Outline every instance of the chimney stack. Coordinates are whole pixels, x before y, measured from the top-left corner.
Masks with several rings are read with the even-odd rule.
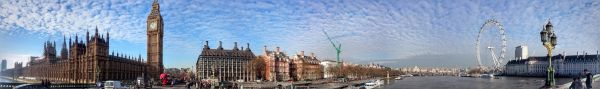
[[[247,46],[246,50],[249,51],[250,51],[250,47],[248,42],[247,45]]]
[[[314,53],[311,53],[311,55],[314,59],[315,57]]]
[[[239,50],[237,46],[237,42],[234,42],[234,50]]]
[[[304,57],[304,51],[300,51],[301,58],[302,57]]]
[[[276,53],[279,53],[280,51],[280,47],[276,47]]]
[[[222,43],[223,42],[219,41],[219,45],[217,49],[222,49],[220,50],[224,49],[222,47]]]
[[[209,41],[205,41],[204,49],[209,49],[208,42]]]
[[[265,53],[267,50],[267,46],[265,44],[264,49]]]

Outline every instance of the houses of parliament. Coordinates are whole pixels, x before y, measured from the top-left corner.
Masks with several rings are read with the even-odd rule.
[[[147,48],[147,61],[144,61],[140,55],[136,56],[126,55],[119,53],[109,52],[110,46],[110,36],[108,32],[105,34],[99,34],[97,27],[92,35],[88,32],[86,32],[85,38],[81,39],[78,35],[75,35],[74,41],[70,36],[67,44],[67,39],[65,36],[62,43],[62,49],[60,49],[60,54],[57,54],[56,43],[48,41],[44,43],[43,57],[36,59],[31,59],[27,66],[21,68],[22,73],[19,74],[24,77],[31,77],[43,80],[49,80],[54,82],[77,83],[92,83],[100,81],[113,80],[134,80],[140,77],[144,76],[151,79],[157,79],[164,69],[162,60],[163,27],[163,22],[158,2],[155,0],[152,5],[152,10],[147,19],[147,33],[148,39]]]

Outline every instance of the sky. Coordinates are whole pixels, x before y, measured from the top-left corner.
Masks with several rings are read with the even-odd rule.
[[[335,60],[335,50],[322,31],[326,31],[336,43],[342,43],[341,57],[344,61],[359,64],[376,63],[392,67],[410,67],[414,66],[435,67],[471,67],[476,65],[475,41],[480,30],[483,26],[481,55],[484,65],[492,65],[490,51],[484,48],[488,46],[500,48],[500,29],[495,25],[483,25],[487,20],[492,19],[499,21],[506,33],[507,43],[505,63],[513,58],[515,47],[519,45],[529,45],[529,54],[540,56],[546,53],[540,42],[539,33],[547,22],[551,20],[558,38],[558,45],[554,52],[572,55],[584,53],[595,54],[600,48],[598,38],[600,38],[600,1],[595,0],[433,0],[231,0],[159,0],[160,7],[164,22],[164,65],[168,68],[193,67],[206,40],[213,49],[221,40],[225,49],[232,49],[234,41],[242,44],[249,43],[254,55],[262,55],[264,45],[271,51],[276,47],[289,54],[295,54],[301,51],[308,53],[315,53],[320,60]],[[141,55],[146,60],[146,20],[151,8],[152,0],[1,0],[0,5],[0,59],[7,59],[10,69],[14,62],[28,62],[28,56],[41,56],[44,41],[56,41],[59,49],[64,37],[73,38],[77,33],[81,38],[86,31],[92,31],[97,27],[101,33],[110,32],[110,51],[135,56]]]

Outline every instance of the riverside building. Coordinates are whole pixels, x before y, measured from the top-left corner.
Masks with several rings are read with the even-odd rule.
[[[220,81],[235,81],[239,80],[250,81],[254,81],[256,77],[256,73],[253,73],[247,66],[250,61],[255,59],[255,56],[250,49],[248,43],[246,49],[239,49],[237,46],[237,42],[234,43],[233,49],[225,49],[222,47],[222,43],[220,40],[218,47],[214,49],[211,49],[208,44],[207,40],[197,61],[196,68],[196,74],[197,78],[202,79],[217,79]]]
[[[323,77],[326,78],[333,78],[334,76],[334,75],[332,72],[331,74],[329,69],[332,67],[336,67],[338,62],[331,60],[324,60],[320,62],[320,65],[323,66]]]
[[[291,61],[289,57],[283,52],[281,52],[279,46],[278,48],[277,46],[275,51],[269,51],[265,45],[264,47],[264,51],[262,57],[263,58],[265,58],[265,61],[264,59],[266,65],[265,69],[265,80],[270,81],[286,81],[290,80],[290,63]]]
[[[28,63],[26,67],[21,68],[24,77],[30,77],[38,79],[49,80],[55,82],[80,83],[93,83],[98,81],[115,80],[134,80],[138,77],[141,77],[147,65],[146,63],[142,61],[141,56],[135,57],[112,52],[114,53],[109,54],[109,35],[108,33],[104,36],[98,34],[97,27],[95,33],[90,39],[89,32],[86,35],[85,40],[80,40],[78,36],[75,37],[75,41],[73,43],[70,39],[67,47],[66,38],[63,42],[60,56],[57,56],[56,47],[56,43],[47,41],[44,45],[43,58],[33,59]]]
[[[600,55],[597,50],[596,54],[589,54],[584,52],[583,54],[576,53],[576,55],[565,55],[565,53],[553,56],[552,55],[553,67],[556,71],[556,76],[561,77],[567,77],[580,76],[584,69],[588,69],[588,71],[594,74],[600,73],[600,59]],[[546,71],[549,63],[547,56],[536,56],[532,57],[523,57],[526,59],[520,59],[510,60],[505,66],[505,74],[511,76],[538,76],[536,77],[546,76]]]
[[[306,56],[304,55],[304,51],[301,51],[300,53],[293,56],[290,63],[290,77],[295,81],[300,81],[313,80],[322,79],[323,77],[323,73],[322,69],[323,69],[322,65],[320,65],[320,62],[312,52],[311,55],[312,56]]]
[[[159,79],[159,74],[163,73],[163,61],[162,56],[163,52],[162,48],[163,40],[164,26],[162,17],[160,13],[160,8],[158,0],[153,0],[152,7],[147,19],[147,34],[148,38],[147,45],[147,61],[142,61],[141,55],[135,56],[122,54],[113,52],[109,54],[109,50],[110,36],[108,32],[106,34],[102,35],[98,33],[98,28],[95,29],[95,34],[91,35],[87,31],[84,39],[79,38],[76,34],[73,42],[70,37],[68,44],[66,41],[66,37],[64,37],[60,55],[56,51],[56,42],[45,42],[44,45],[43,57],[37,58],[32,57],[29,63],[24,67],[14,68],[15,74],[18,76],[28,77],[37,79],[48,80],[54,82],[79,83],[92,83],[109,80],[135,80],[139,77],[144,77],[150,79]]]

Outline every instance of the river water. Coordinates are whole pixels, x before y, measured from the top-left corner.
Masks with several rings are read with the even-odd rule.
[[[0,82],[3,83],[16,83],[18,82],[11,79],[9,79],[2,77],[0,77]]]
[[[384,79],[385,83],[381,89],[537,89],[544,85],[545,78],[518,77],[499,77],[498,79],[480,78],[463,77],[451,76],[418,76],[416,77],[408,77],[401,80],[395,80],[391,79],[389,80],[385,80]],[[567,83],[573,80],[569,78],[557,78],[556,83],[558,85]]]

